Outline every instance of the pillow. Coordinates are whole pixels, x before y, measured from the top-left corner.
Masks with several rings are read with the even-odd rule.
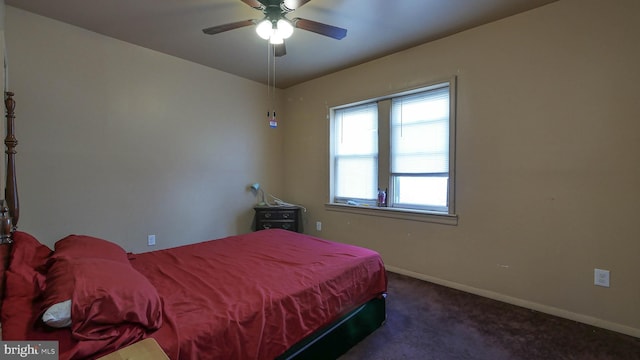
[[[129,264],[126,251],[117,244],[102,239],[84,235],[70,235],[54,243],[54,247],[55,251],[53,257],[56,258],[94,258],[111,260]]]
[[[27,265],[35,269],[41,270],[44,264],[45,264],[52,252],[50,248],[40,243],[36,238],[29,234],[21,231],[16,231],[13,235],[13,239],[12,260],[12,264],[21,265]]]
[[[79,340],[100,340],[120,336],[117,325],[126,323],[138,325],[149,331],[157,330],[162,325],[162,303],[156,290],[148,279],[134,269],[130,264],[112,260],[91,258],[77,259],[58,258],[52,264],[47,275],[42,309],[43,319],[45,314],[52,325],[60,325],[70,322],[73,337]],[[70,300],[70,310],[68,314],[56,312],[56,308],[64,307],[64,302]]]
[[[9,267],[6,272],[7,280],[5,288],[5,296],[12,296],[37,297],[44,290],[45,284],[45,266],[52,252],[50,248],[42,244],[34,237],[24,232],[16,231],[13,235],[13,243],[11,251]]]
[[[42,316],[42,320],[48,325],[55,328],[62,328],[67,327],[71,325],[71,299],[55,304],[48,308]]]

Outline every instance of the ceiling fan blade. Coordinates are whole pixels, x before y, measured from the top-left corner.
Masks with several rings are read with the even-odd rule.
[[[241,0],[241,1],[249,6],[258,10],[263,10],[266,8],[265,5],[257,0]]]
[[[206,34],[212,35],[231,30],[247,26],[254,25],[256,20],[245,20],[221,25],[206,28],[201,30]]]
[[[282,4],[283,10],[284,10],[289,12],[295,10],[309,2],[311,0],[284,0]]]
[[[337,27],[325,24],[310,20],[299,18],[295,18],[291,20],[294,25],[294,27],[299,28],[339,40],[344,38],[347,34],[347,30],[342,28]]]
[[[283,43],[274,45],[274,54],[276,57],[280,57],[286,55],[286,49],[284,41]]]

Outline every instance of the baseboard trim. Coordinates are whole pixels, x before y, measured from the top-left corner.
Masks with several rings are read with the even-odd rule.
[[[530,309],[552,315],[594,326],[605,329],[640,338],[640,330],[632,327],[577,313],[517,298],[494,292],[461,284],[419,273],[393,266],[385,265],[388,271],[441,285],[495,300]]]

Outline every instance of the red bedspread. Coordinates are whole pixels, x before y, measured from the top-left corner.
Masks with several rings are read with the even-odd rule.
[[[209,358],[232,359],[272,359],[306,336],[354,308],[386,291],[386,276],[381,258],[376,252],[362,248],[328,241],[283,230],[267,230],[192,245],[133,255],[130,260],[133,266],[150,280],[164,301],[164,326],[153,335],[172,359],[196,359]]]
[[[104,240],[75,235],[57,242],[55,254],[28,234],[15,233],[11,267],[6,273],[6,293],[1,314],[3,340],[58,340],[61,359],[82,359],[98,357],[146,337],[154,337],[172,359],[272,359],[308,335],[353,309],[386,291],[386,275],[381,258],[376,252],[358,247],[336,243],[284,230],[265,230],[248,234],[147,253],[126,255],[124,250]],[[115,335],[88,340],[73,334],[70,328],[52,329],[39,322],[44,294],[43,283],[50,287],[54,264],[46,275],[40,272],[53,256],[62,256],[65,239],[75,245],[67,249],[89,257],[76,260],[76,264],[95,264],[90,273],[74,272],[74,309],[82,304],[80,295],[91,289],[102,295],[98,308],[91,305],[88,309],[102,309],[107,305],[127,305],[122,322],[113,322],[120,313],[112,311],[95,314],[87,324],[95,324],[101,329],[106,328]],[[136,319],[145,315],[146,302],[153,300],[148,293],[154,293],[162,308],[162,324],[159,330],[135,322],[128,312],[135,308]],[[122,270],[117,282],[97,278],[116,276],[116,264]],[[138,294],[138,285],[131,288],[132,284],[148,284],[149,289]],[[117,262],[101,259],[116,256]],[[56,261],[64,264],[72,259]],[[78,319],[72,310],[72,319]],[[127,271],[130,262],[133,268]]]

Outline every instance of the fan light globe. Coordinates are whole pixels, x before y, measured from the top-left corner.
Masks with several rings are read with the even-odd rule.
[[[270,43],[274,45],[282,44],[284,43],[284,39],[282,38],[278,32],[274,32],[271,36],[270,39]]]
[[[256,33],[262,38],[266,40],[270,39],[270,38],[274,31],[271,23],[268,19],[264,19],[257,25],[256,29]]]
[[[290,37],[293,33],[294,29],[291,23],[288,21],[284,19],[279,19],[277,22],[277,32],[279,36],[283,39],[286,39]]]

